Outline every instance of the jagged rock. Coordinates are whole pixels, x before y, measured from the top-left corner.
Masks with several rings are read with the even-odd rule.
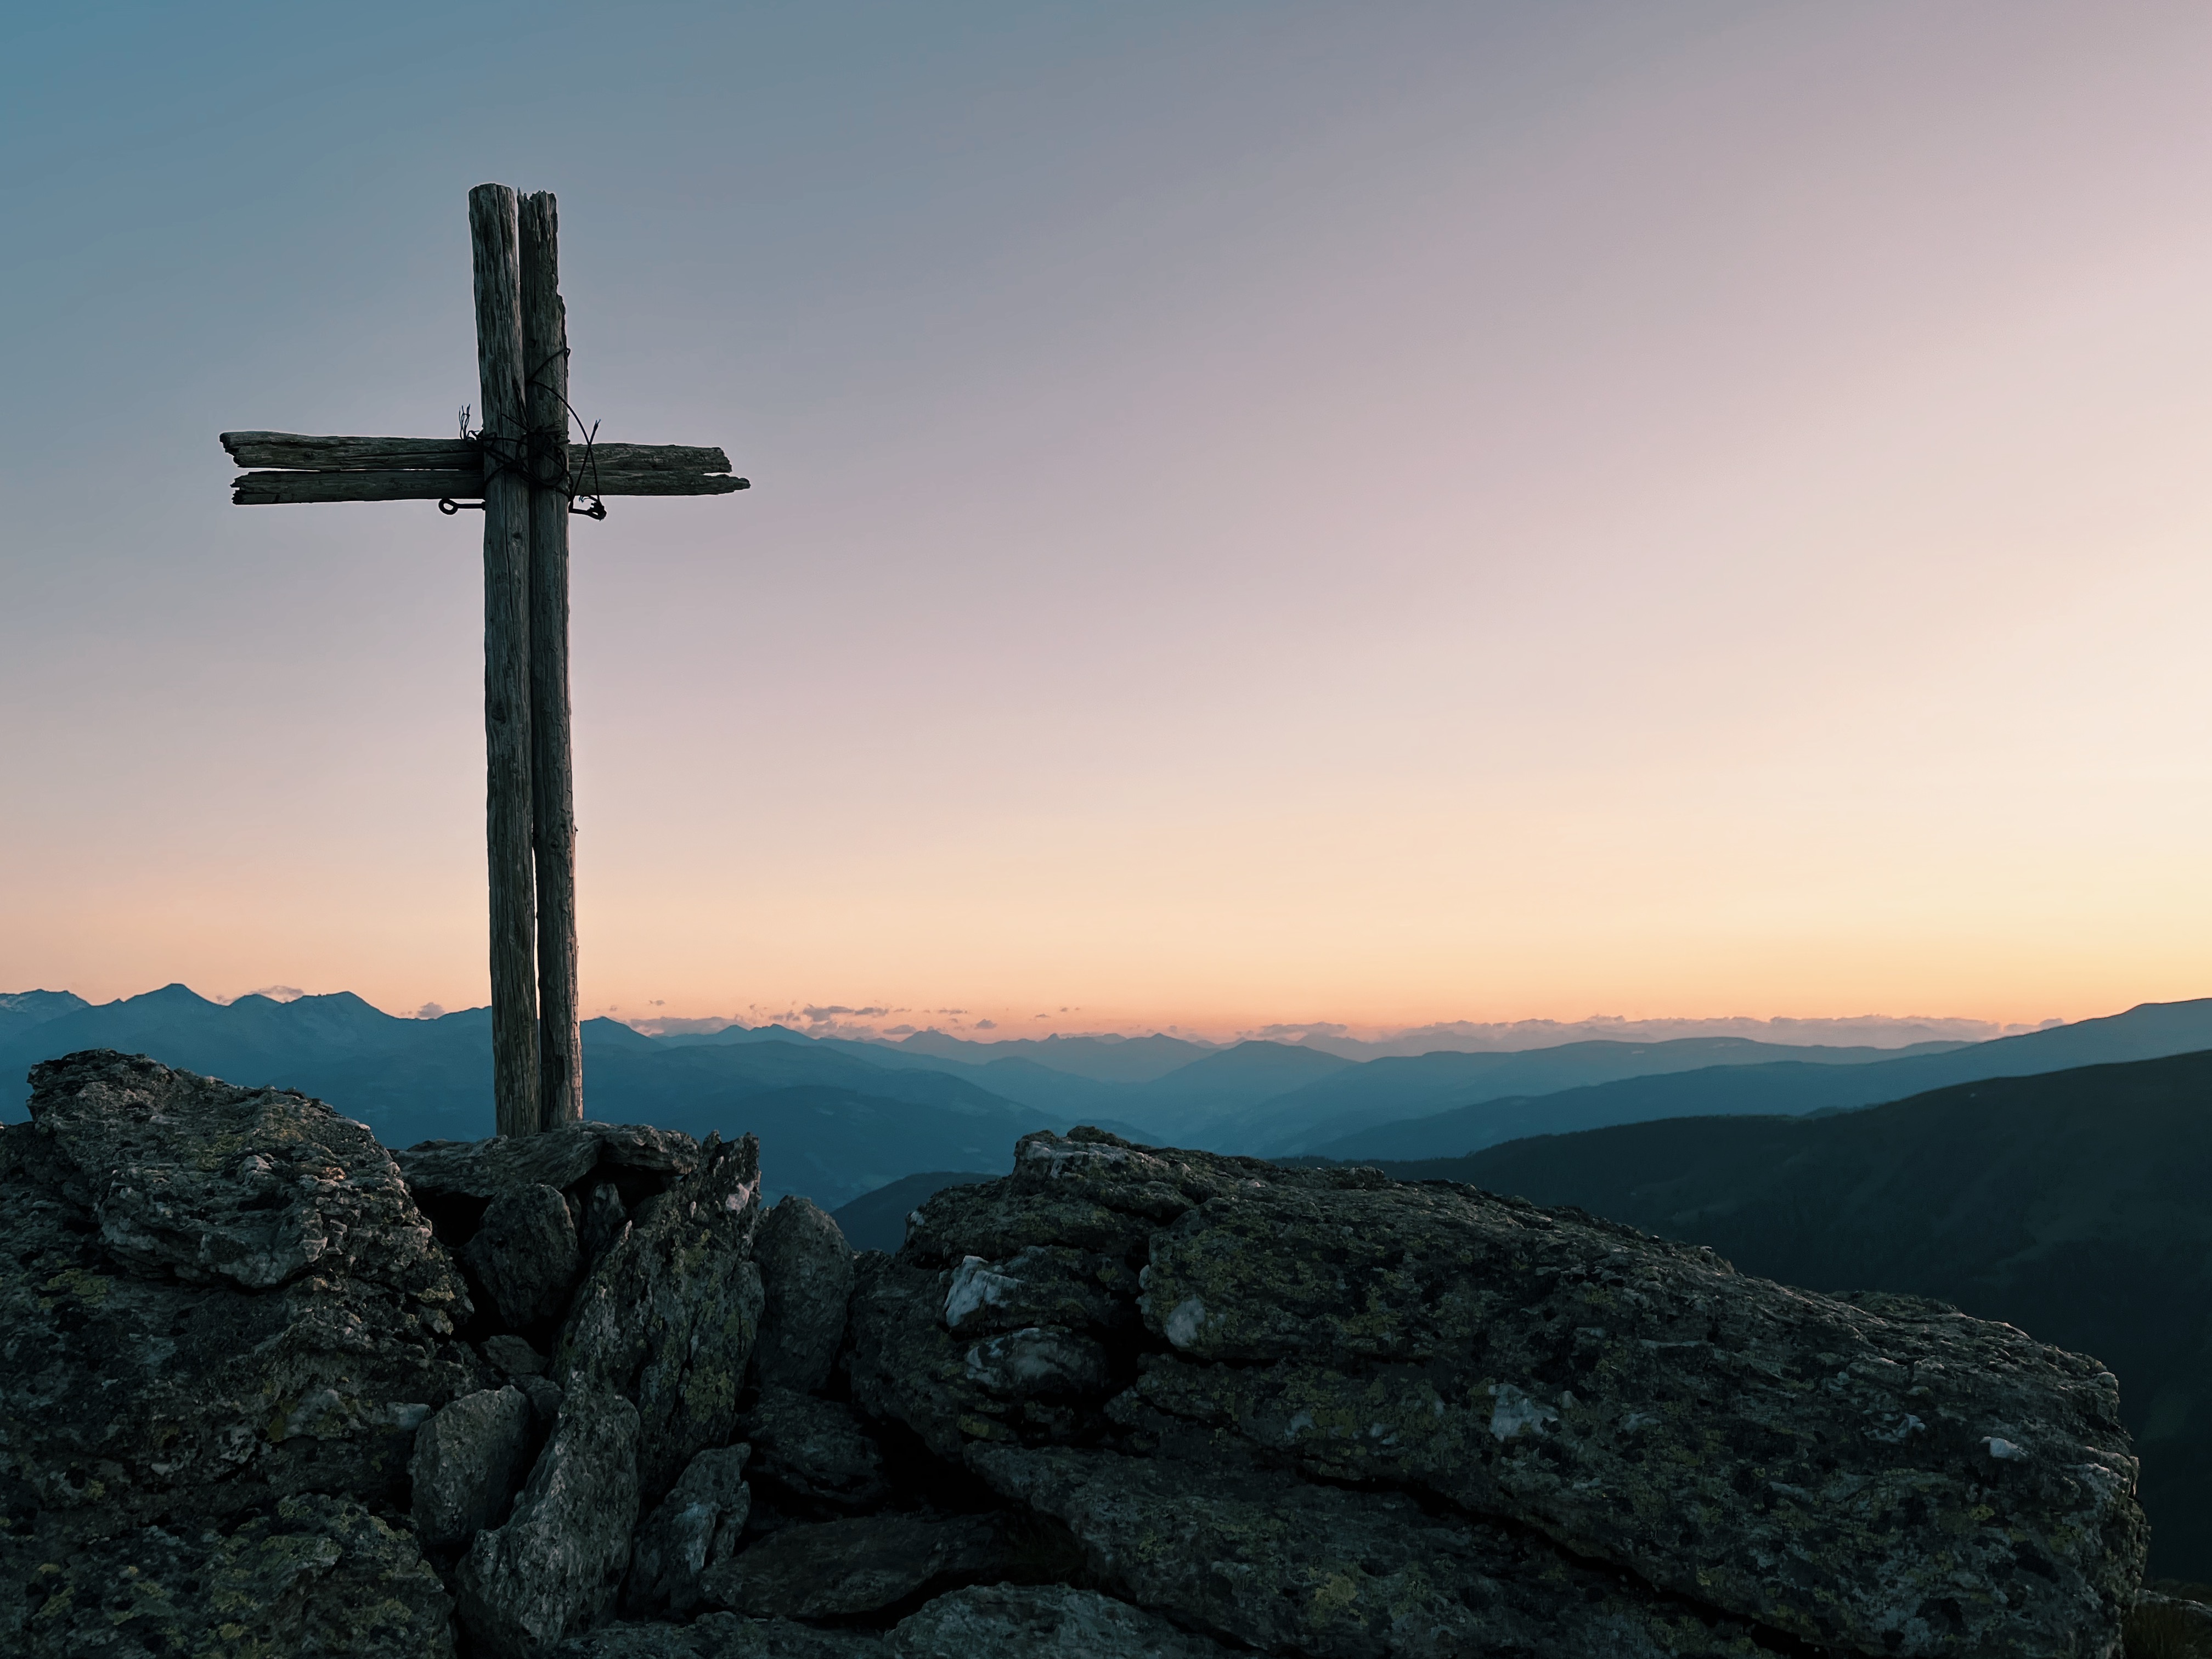
[[[907,1423],[941,1456],[974,1443],[1073,1443],[1113,1434],[1136,1407],[1225,1432],[1324,1480],[1401,1488],[1523,1526],[1722,1617],[1753,1622],[1824,1647],[1912,1656],[1960,1650],[2090,1656],[2109,1654],[2141,1569],[2144,1533],[2112,1380],[2093,1362],[2040,1346],[2013,1330],[1892,1297],[1851,1304],[1742,1277],[1714,1255],[1581,1217],[1444,1186],[1394,1184],[1372,1170],[1285,1170],[1245,1160],[1134,1147],[1095,1131],[1025,1137],[1008,1180],[940,1192],[919,1212],[898,1257],[866,1272],[854,1301],[852,1381],[863,1408]],[[1168,1352],[1151,1357],[1115,1415],[1093,1397],[1004,1399],[970,1375],[970,1351],[940,1316],[960,1271],[1000,1273],[1033,1247],[1102,1255],[1145,1267],[1144,1318]]]
[[[1146,1317],[1182,1357],[1149,1368],[1138,1390],[1152,1406],[1192,1420],[1226,1424],[1326,1477],[1398,1484],[1528,1524],[1648,1581],[1822,1645],[1918,1656],[2001,1644],[2045,1654],[2101,1652],[2138,1580],[2146,1535],[2113,1379],[2093,1361],[2041,1346],[2013,1328],[1886,1298],[1879,1312],[1738,1275],[1711,1253],[1461,1189],[1392,1184],[1328,1195],[1267,1188],[1208,1201],[1153,1238]]]
[[[228,1531],[185,1535],[149,1527],[92,1542],[42,1565],[27,1617],[0,1624],[0,1647],[25,1659],[154,1659],[216,1654],[317,1655],[330,1659],[449,1659],[453,1650],[449,1598],[411,1538],[345,1498],[307,1494],[283,1499]]]
[[[501,1334],[487,1338],[480,1346],[485,1361],[510,1377],[541,1376],[546,1369],[547,1359],[522,1338],[508,1334]]]
[[[1352,1492],[1202,1455],[1140,1459],[1109,1452],[975,1445],[969,1461],[997,1490],[1066,1523],[1081,1546],[1092,1574],[1135,1601],[1243,1644],[1321,1659],[1375,1659],[1479,1653],[1504,1659],[1660,1659],[1660,1655],[1739,1659],[1774,1653],[1744,1621],[1719,1620],[1569,1557],[1544,1540],[1491,1523],[1430,1516],[1402,1494]]]
[[[434,1287],[452,1300],[451,1274],[392,1158],[365,1127],[294,1091],[243,1089],[110,1051],[88,1051],[33,1067],[30,1114],[53,1158],[48,1168],[66,1196],[97,1216],[101,1248],[114,1263],[143,1276],[268,1290],[316,1268],[416,1292]]]
[[[528,1328],[563,1311],[580,1269],[576,1227],[562,1194],[550,1186],[535,1184],[512,1188],[492,1199],[478,1229],[461,1252],[462,1258],[507,1326]]]
[[[645,1503],[657,1503],[697,1452],[729,1443],[763,1306],[762,1282],[748,1252],[759,1212],[758,1144],[750,1134],[728,1146],[710,1136],[695,1171],[671,1190],[641,1205],[629,1231],[598,1266],[579,1291],[550,1370],[565,1389],[580,1380],[623,1395],[637,1407],[641,1423],[637,1471]]]
[[[696,1455],[670,1492],[637,1530],[623,1602],[631,1614],[689,1613],[700,1602],[699,1577],[705,1569],[731,1556],[738,1548],[750,1507],[750,1494],[743,1477],[750,1447],[741,1445],[703,1451]]]
[[[93,1538],[125,1534],[154,1521],[188,1538],[288,1496],[315,1491],[404,1509],[406,1466],[418,1426],[436,1407],[477,1386],[474,1358],[450,1337],[469,1307],[460,1279],[373,1139],[319,1103],[285,1091],[245,1090],[104,1051],[78,1054],[34,1069],[32,1121],[0,1130],[0,1480],[10,1519],[0,1535],[0,1598],[21,1596],[40,1565]],[[270,1188],[283,1170],[294,1185]]]
[[[739,1419],[739,1429],[751,1446],[757,1477],[776,1489],[777,1497],[797,1501],[798,1507],[859,1510],[879,1506],[890,1494],[880,1449],[849,1406],[775,1388],[764,1388]]]
[[[527,1398],[510,1387],[474,1393],[448,1403],[423,1424],[417,1434],[408,1471],[412,1490],[411,1510],[423,1547],[440,1552],[465,1546],[477,1532],[499,1522],[516,1486],[532,1416]]]
[[[1031,1135],[1020,1143],[1012,1178],[943,1188],[915,1212],[897,1255],[863,1261],[852,1303],[849,1366],[854,1400],[872,1415],[905,1424],[939,1456],[957,1462],[969,1438],[1074,1441],[1098,1431],[1104,1401],[1130,1379],[1129,1351],[1139,1325],[1138,1280],[1153,1231],[1208,1198],[1261,1179],[1330,1186],[1336,1171],[1288,1171],[1255,1160],[1199,1156],[1178,1164],[1103,1137],[1091,1142]]]
[[[98,1054],[40,1068],[32,1124],[0,1131],[0,1650],[151,1659],[252,1650],[414,1658],[451,1650],[449,1606],[419,1547],[453,1570],[472,1652],[494,1659],[945,1659],[987,1654],[1213,1656],[1233,1647],[1323,1659],[1495,1656],[2114,1659],[2124,1607],[2147,1644],[2167,1606],[2135,1599],[2144,1535],[2111,1378],[2092,1363],[1908,1297],[1818,1297],[1739,1275],[1713,1255],[1468,1189],[1130,1146],[1094,1131],[1025,1138],[1009,1179],[945,1189],[919,1211],[897,1256],[851,1258],[817,1211],[787,1203],[762,1225],[757,1148],[605,1126],[408,1153],[423,1209],[367,1133],[316,1103]],[[461,1344],[471,1307],[445,1242],[466,1249],[498,1318],[543,1334],[585,1263],[550,1362],[515,1336]],[[690,1622],[606,1623],[626,1574],[632,1612],[726,1607]],[[832,1358],[841,1273],[853,1275],[842,1353]],[[502,1523],[515,1471],[551,1436]]]
[[[1004,1528],[992,1517],[931,1519],[903,1515],[881,1515],[787,1527],[704,1572],[700,1587],[707,1601],[750,1615],[821,1620],[866,1613],[903,1600],[939,1579],[1004,1572],[1012,1564]]]
[[[504,1527],[478,1534],[455,1573],[459,1618],[477,1644],[496,1659],[525,1659],[596,1620],[611,1608],[628,1563],[639,1505],[636,1462],[640,1434],[638,1412],[628,1401],[610,1391],[571,1389],[554,1431]]]
[[[781,1619],[753,1620],[726,1613],[712,1613],[688,1624],[658,1622],[611,1625],[597,1629],[550,1650],[545,1659],[891,1659],[882,1637],[872,1632],[820,1629]],[[988,1655],[977,1654],[969,1659],[988,1659]]]
[[[539,1185],[566,1191],[599,1171],[617,1179],[623,1171],[648,1178],[654,1188],[663,1187],[696,1169],[700,1147],[689,1135],[644,1127],[585,1121],[531,1135],[468,1141],[428,1140],[395,1155],[408,1186],[418,1201],[455,1197],[489,1200],[518,1188]]]
[[[935,1455],[957,1462],[969,1438],[1064,1439],[1078,1435],[1127,1375],[1093,1337],[1060,1327],[1031,1327],[995,1336],[966,1337],[947,1329],[944,1316],[956,1274],[891,1259],[864,1263],[854,1300],[849,1364],[854,1399],[867,1413],[907,1425]]]
[[[944,1323],[955,1333],[973,1337],[1040,1326],[1133,1334],[1137,1274],[1125,1261],[1109,1255],[1032,1244],[998,1264],[974,1255],[964,1256],[951,1273],[943,1311]]]
[[[761,1221],[752,1249],[763,1281],[764,1304],[754,1364],[759,1384],[811,1394],[827,1382],[842,1343],[854,1278],[853,1255],[836,1222],[807,1199],[793,1195],[783,1198]]]
[[[939,1597],[899,1623],[888,1643],[894,1659],[1228,1659],[1229,1650],[1203,1636],[1188,1633],[1154,1614],[1090,1590],[1053,1585],[1032,1587],[1002,1584],[968,1588]]]

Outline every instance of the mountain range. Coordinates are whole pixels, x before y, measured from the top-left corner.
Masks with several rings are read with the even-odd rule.
[[[2212,1054],[2202,1054],[1969,1082],[1870,1109],[1813,1117],[1686,1117],[1521,1139],[1455,1159],[1383,1163],[1399,1178],[1454,1180],[1547,1205],[1567,1204],[1672,1238],[1712,1246],[1742,1271],[1826,1292],[1874,1288],[1924,1296],[2018,1326],[2042,1340],[2099,1357],[2121,1380],[2122,1413],[2143,1462],[2142,1500],[2153,1520],[2153,1572],[2168,1577],[2212,1581]]]
[[[1808,1113],[1893,1100],[1952,1082],[2212,1048],[2212,1000],[2144,1006],[2114,1017],[1970,1045],[1933,1042],[1908,1048],[1790,1047],[1730,1037],[1567,1042],[1519,1052],[1454,1051],[1359,1061],[1301,1043],[1255,1041],[1210,1048],[1173,1036],[1045,1038],[986,1045],[924,1032],[896,1042],[815,1037],[780,1025],[653,1036],[608,1018],[584,1024],[586,1107],[592,1117],[761,1136],[776,1176],[830,1206],[918,1171],[996,1172],[1019,1133],[1088,1122],[1146,1141],[1265,1156],[1310,1153],[1360,1161],[1457,1155],[1522,1136],[1686,1115]],[[116,1048],[241,1083],[299,1087],[367,1121],[389,1146],[490,1133],[489,1013],[480,1008],[422,1020],[389,1016],[351,994],[215,1002],[177,985],[96,1006],[65,992],[0,995],[0,1077],[21,1078],[34,1061],[86,1048]],[[19,1116],[21,1095],[0,1092],[0,1116]]]
[[[2212,1000],[2141,1005],[2121,1014],[1970,1045],[1926,1045],[1907,1051],[1875,1052],[1865,1063],[1838,1063],[1855,1050],[1829,1051],[1824,1062],[1764,1054],[1731,1066],[1661,1071],[1575,1088],[1542,1087],[1480,1099],[1431,1115],[1380,1121],[1326,1139],[1318,1133],[1275,1152],[1311,1152],[1340,1160],[1364,1162],[1457,1156],[1523,1137],[1680,1116],[1722,1114],[1807,1115],[1892,1102],[1949,1085],[2000,1076],[2024,1076],[2212,1048]]]

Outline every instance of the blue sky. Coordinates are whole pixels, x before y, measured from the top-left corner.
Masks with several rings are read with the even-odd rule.
[[[227,428],[442,434],[474,393],[464,196],[486,178],[560,193],[577,403],[611,438],[722,443],[757,489],[734,499],[629,503],[577,534],[576,692],[586,997],[592,1008],[728,1015],[842,1004],[1091,1026],[1923,1012],[2025,1021],[2205,988],[2204,441],[2212,435],[2208,15],[2174,6],[732,7],[76,7],[0,20],[8,523],[0,534],[0,981],[112,995],[178,978],[218,994],[274,982],[458,1006],[483,995],[475,531],[419,505],[234,510],[215,434]]]

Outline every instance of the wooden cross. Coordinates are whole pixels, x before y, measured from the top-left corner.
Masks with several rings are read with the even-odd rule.
[[[572,514],[604,518],[603,495],[720,495],[749,488],[719,448],[570,442],[565,310],[558,291],[556,198],[483,184],[469,193],[482,414],[480,430],[452,440],[312,436],[260,431],[222,433],[222,447],[246,471],[234,484],[234,504],[433,500],[447,514],[480,504],[484,515],[487,798],[495,1127],[502,1136],[528,1133],[582,1118],[568,670],[568,520]]]

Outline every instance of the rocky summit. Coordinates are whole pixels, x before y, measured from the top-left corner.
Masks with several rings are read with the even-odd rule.
[[[833,1223],[802,1199],[762,1205],[757,1144],[588,1123],[524,1139],[428,1144],[395,1154],[322,1103],[94,1051],[37,1067],[29,1121],[0,1132],[0,1648],[15,1654],[140,1659],[225,1655],[595,1659],[976,1659],[980,1656],[1178,1659],[1248,1652],[1339,1659],[1476,1656],[2109,1659],[2138,1597],[2146,1536],[2113,1377],[2094,1362],[1932,1303],[1875,1294],[1830,1299],[1739,1273],[1714,1253],[1464,1187],[1139,1146],[1093,1130],[1024,1137],[1006,1179],[944,1189],[913,1215],[896,1253],[852,1255]]]

